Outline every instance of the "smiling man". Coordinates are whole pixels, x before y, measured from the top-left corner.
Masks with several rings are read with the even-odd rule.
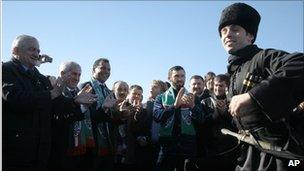
[[[169,171],[177,169],[178,170],[193,170],[194,168],[193,160],[196,155],[196,132],[194,128],[193,121],[197,116],[201,114],[201,109],[200,105],[196,105],[194,101],[194,95],[191,93],[187,93],[184,87],[185,80],[186,76],[185,70],[180,66],[175,66],[169,69],[168,78],[171,83],[171,87],[165,92],[157,96],[154,105],[153,113],[155,121],[160,122],[159,135],[159,140],[161,148],[161,152],[159,158],[159,170]]]
[[[197,75],[193,75],[190,79],[190,90],[195,96],[195,97],[199,99],[200,102],[203,98],[206,98],[203,93],[204,89],[204,80],[201,76]]]
[[[303,148],[294,141],[298,137],[294,137],[288,126],[288,118],[292,116],[292,109],[296,107],[304,98],[304,60],[303,53],[288,53],[281,50],[269,49],[261,49],[257,46],[253,44],[256,40],[259,24],[261,17],[257,11],[252,7],[244,3],[235,3],[225,8],[222,12],[218,29],[224,49],[230,54],[228,70],[231,80],[228,97],[230,101],[229,110],[230,114],[234,117],[240,131],[245,131],[256,140],[263,141],[279,148],[286,147],[281,150],[266,150],[257,144],[256,146],[246,145],[243,149],[244,151],[235,170],[284,170],[287,166],[288,159],[296,159],[303,158]]]
[[[98,58],[94,63],[92,69],[92,75],[90,80],[80,85],[81,88],[87,85],[92,86],[92,93],[97,95],[97,101],[90,106],[83,107],[83,111],[85,111],[85,122],[88,129],[87,134],[88,139],[91,144],[92,149],[93,153],[89,153],[86,165],[86,168],[91,168],[91,170],[112,170],[114,166],[114,146],[113,137],[112,110],[116,104],[116,100],[113,93],[111,91],[106,85],[106,81],[107,81],[111,74],[111,66],[109,60],[105,58]]]
[[[84,115],[81,113],[77,115],[71,115],[70,113],[67,115],[61,115],[55,114],[52,120],[52,144],[51,157],[49,166],[50,170],[80,170],[85,160],[86,147],[86,143],[84,139],[86,130],[83,126],[84,124]],[[77,86],[80,80],[81,72],[81,66],[75,62],[71,61],[67,61],[60,64],[59,71],[60,76],[65,76],[63,75],[69,72],[70,76],[65,81],[66,86],[63,90],[62,94],[66,97],[73,98],[76,96],[79,91]]]
[[[223,135],[221,132],[221,128],[226,128],[231,130],[236,131],[236,127],[232,123],[232,116],[229,114],[227,109],[228,105],[226,95],[226,90],[229,84],[229,77],[223,74],[220,74],[214,77],[214,90],[213,96],[203,99],[201,102],[203,106],[204,118],[200,128],[202,133],[201,134],[201,141],[202,151],[198,151],[203,154],[202,155],[199,161],[199,165],[201,169],[212,168],[212,170],[221,170],[222,167],[228,170],[233,170],[235,166],[236,162],[236,157],[238,152],[237,145],[237,139],[232,137]]]
[[[36,67],[40,65],[38,59],[40,51],[38,40],[34,37],[27,35],[20,35],[13,41],[12,48],[12,57],[11,61],[3,63],[2,68],[3,76],[2,93],[2,99],[3,111],[2,115],[3,123],[3,170],[46,170],[47,168],[51,147],[51,119],[55,114],[62,115],[81,113],[79,104],[84,104],[88,105],[94,102],[89,99],[95,99],[95,96],[91,94],[88,86],[73,98],[64,97],[62,93],[66,86],[66,82],[71,73],[65,73],[62,77],[54,78],[52,81],[40,73]]]

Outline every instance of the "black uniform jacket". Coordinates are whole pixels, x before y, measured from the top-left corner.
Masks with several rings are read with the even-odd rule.
[[[256,149],[251,146],[244,146],[242,155],[238,160],[237,170],[249,169],[250,170],[267,170],[280,169],[284,170],[287,164],[282,164],[289,161],[285,159],[303,159],[304,150],[303,145],[303,141],[299,141],[302,133],[298,134],[291,129],[290,118],[293,114],[293,110],[300,102],[304,100],[304,57],[303,53],[288,53],[280,50],[270,49],[261,49],[254,45],[250,45],[233,53],[229,58],[228,72],[231,77],[229,91],[230,98],[235,95],[242,94],[247,92],[251,96],[252,102],[249,106],[240,111],[240,116],[238,120],[239,128],[249,130],[255,139],[264,141],[283,148],[282,150],[267,150],[260,148]]]
[[[270,119],[274,121],[288,116],[299,103],[304,100],[304,57],[303,53],[294,53],[290,54],[283,51],[272,49],[267,49],[263,50],[254,45],[250,45],[236,52],[229,57],[228,73],[229,73],[231,77],[229,91],[230,98],[234,95],[242,94],[248,92],[254,102],[249,109],[247,108],[240,112],[243,114],[242,120],[246,128],[247,125],[249,128],[257,126],[256,120],[262,119]]]

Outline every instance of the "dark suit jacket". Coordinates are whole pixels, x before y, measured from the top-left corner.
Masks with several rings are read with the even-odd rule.
[[[79,121],[84,119],[84,114],[82,113],[81,112],[80,108],[76,108],[76,109],[69,112],[70,113],[62,114],[55,114],[52,119],[52,144],[51,155],[49,164],[49,168],[53,170],[59,170],[65,168],[74,168],[70,165],[74,165],[77,166],[77,165],[73,163],[71,159],[68,155],[67,153],[69,146],[69,142],[73,142],[74,140],[74,125],[76,121]],[[74,96],[66,87],[63,92],[63,95],[66,97],[73,98]],[[78,92],[78,89],[74,91]],[[77,162],[76,159],[75,162]]]
[[[42,169],[46,167],[50,152],[51,142],[51,115],[55,113],[66,113],[72,110],[76,107],[72,99],[65,98],[64,96],[60,96],[52,100],[51,99],[50,91],[52,87],[47,77],[41,75],[36,68],[32,74],[27,73],[24,68],[18,60],[14,59],[13,60],[5,63],[4,62],[2,67],[3,77],[3,82],[2,89],[3,93],[2,98],[3,112],[2,116],[3,122],[3,169],[17,168],[38,169]]]
[[[92,123],[96,124],[102,122],[110,122],[111,120],[110,114],[111,116],[110,110],[109,112],[105,112],[101,107],[97,110],[96,108],[97,104],[96,102],[92,104],[89,109],[90,110],[90,114],[92,122]],[[88,84],[93,87],[91,83],[92,82],[86,82],[81,84],[80,83],[79,89],[81,89],[83,88]],[[105,86],[105,91],[109,93],[110,93],[110,90],[106,87]],[[92,93],[95,94],[96,94],[93,88]]]

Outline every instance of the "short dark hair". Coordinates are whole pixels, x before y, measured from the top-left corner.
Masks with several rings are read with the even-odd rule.
[[[229,85],[229,81],[230,83],[229,78],[227,75],[223,74],[220,74],[214,77],[214,81],[224,82],[223,81],[225,82],[228,87]]]
[[[104,62],[109,63],[109,60],[105,58],[100,58],[96,60],[93,65],[93,71],[98,65],[99,67],[99,63],[103,61]]]
[[[210,71],[208,73],[204,75],[205,80],[207,81],[214,78],[216,75],[214,72]]]
[[[202,79],[200,80],[204,81],[203,77],[199,75],[193,75],[190,79],[190,80],[195,79]]]
[[[137,89],[143,91],[143,88],[141,86],[134,84],[136,85],[131,85],[129,89],[130,91],[134,89]]]
[[[166,86],[167,84],[167,88],[168,90],[171,86],[171,84],[167,81],[165,81]]]
[[[169,78],[171,75],[172,71],[177,71],[181,70],[185,71],[183,67],[181,66],[174,66],[170,68],[168,74]]]

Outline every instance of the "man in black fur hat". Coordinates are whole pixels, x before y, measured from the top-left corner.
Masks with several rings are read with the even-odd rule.
[[[251,142],[251,144],[243,143],[242,154],[238,159],[238,164],[235,170],[287,170],[289,159],[294,159],[303,160],[304,153],[303,146],[303,140],[296,136],[289,121],[293,114],[293,110],[304,98],[304,58],[303,53],[288,53],[280,50],[270,49],[261,49],[252,43],[255,42],[258,30],[258,26],[261,18],[258,12],[252,7],[243,3],[235,3],[223,9],[218,29],[224,49],[228,52],[230,56],[228,60],[228,72],[231,78],[228,98],[230,102],[229,111],[239,129],[240,134],[247,137]]]

